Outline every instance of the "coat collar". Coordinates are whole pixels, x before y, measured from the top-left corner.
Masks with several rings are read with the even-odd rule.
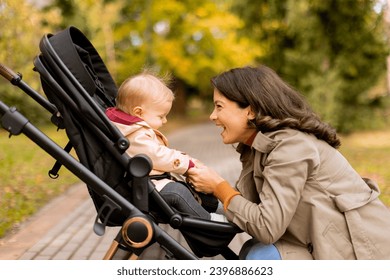
[[[281,140],[275,140],[271,138],[259,131],[254,138],[253,143],[252,141],[251,147],[257,150],[262,153],[267,153],[271,152],[280,141]],[[237,151],[240,153],[244,150],[245,146],[248,147],[246,144],[240,143],[237,147]]]
[[[133,116],[126,113],[114,107],[110,107],[106,109],[106,114],[109,119],[114,122],[124,125],[129,126],[127,127],[133,126],[133,129],[130,131],[135,131],[142,127],[144,128],[153,130],[158,138],[163,142],[166,147],[169,143],[166,137],[158,130],[151,128],[143,119],[136,116]],[[129,129],[128,131],[127,129],[128,133],[130,133]]]
[[[143,119],[139,118],[139,117],[128,114],[114,107],[110,107],[106,109],[106,114],[107,116],[111,121],[126,125],[131,125],[143,121]]]

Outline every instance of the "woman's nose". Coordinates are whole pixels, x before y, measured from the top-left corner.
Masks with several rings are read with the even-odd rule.
[[[215,108],[211,114],[210,113],[209,119],[212,121],[216,120]]]

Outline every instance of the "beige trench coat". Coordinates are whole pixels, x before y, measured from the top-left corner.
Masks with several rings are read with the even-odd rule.
[[[243,168],[236,187],[243,195],[234,197],[229,204],[226,214],[229,220],[236,224],[243,230],[261,242],[268,244],[274,243],[284,259],[390,259],[390,211],[378,198],[379,190],[374,182],[362,179],[339,152],[325,142],[305,133],[290,129],[286,129],[264,134],[258,133],[251,147],[241,144],[236,148],[240,154]]]

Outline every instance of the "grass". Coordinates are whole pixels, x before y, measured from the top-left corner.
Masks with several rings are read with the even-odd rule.
[[[17,136],[13,136],[9,140],[7,132],[2,129],[0,131],[0,237],[4,236],[7,232],[17,228],[20,223],[24,221],[44,205],[51,199],[63,192],[71,185],[78,181],[76,177],[63,167],[60,171],[60,177],[56,180],[51,179],[47,174],[55,162],[53,158],[41,149],[24,135]],[[66,143],[66,137],[63,131],[58,132],[52,128],[43,130],[45,133],[63,147]]]
[[[361,132],[342,137],[342,145],[340,150],[362,177],[367,177],[376,181],[379,185],[381,192],[380,198],[386,205],[390,206],[390,167],[389,169],[390,161],[390,130],[384,130],[386,131]]]
[[[63,167],[60,172],[60,177],[56,180],[49,178],[47,174],[48,170],[52,168],[55,160],[24,135],[14,136],[9,140],[6,130],[0,129],[0,238],[17,227],[22,222],[37,211],[51,199],[65,191],[70,186],[80,180]],[[378,182],[382,193],[380,197],[385,204],[390,206],[390,130],[385,131],[363,132],[342,137],[342,146],[340,150],[360,174],[363,177],[370,177]],[[67,139],[63,131],[58,132],[52,127],[41,130],[61,146],[65,146]],[[193,120],[172,118],[164,128],[163,132],[167,133],[193,122]]]

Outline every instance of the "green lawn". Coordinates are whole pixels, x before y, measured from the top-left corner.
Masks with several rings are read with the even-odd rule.
[[[50,179],[47,174],[55,162],[50,156],[24,135],[13,136],[10,140],[6,131],[0,128],[0,237],[17,226],[51,199],[64,191],[67,187],[80,180],[64,168],[60,170],[60,177],[56,180]],[[370,177],[378,182],[382,192],[381,199],[390,206],[390,131],[385,131],[358,133],[343,137],[341,151],[358,171],[362,177]],[[43,130],[47,135],[63,147],[66,143],[67,139],[63,131],[58,132],[53,128]],[[170,129],[178,128],[174,126]]]

